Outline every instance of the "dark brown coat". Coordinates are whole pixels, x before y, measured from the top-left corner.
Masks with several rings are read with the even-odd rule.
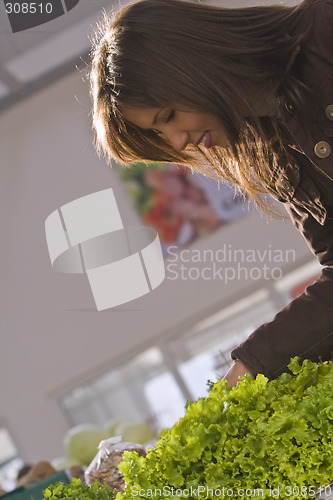
[[[296,228],[304,235],[310,247],[324,268],[318,281],[280,312],[273,321],[260,327],[240,346],[233,351],[232,356],[242,361],[254,375],[260,372],[273,379],[287,369],[287,365],[291,357],[298,356],[316,361],[320,359],[331,359],[333,355],[333,0],[311,0],[309,8],[304,13],[297,30],[310,30],[307,38],[295,52],[292,59],[289,63],[287,71],[300,70],[301,79],[309,88],[306,105],[297,107],[286,99],[280,85],[276,91],[279,108],[286,125],[295,140],[297,147],[292,149],[294,161],[287,165],[281,165],[272,173],[278,199],[284,203]]]

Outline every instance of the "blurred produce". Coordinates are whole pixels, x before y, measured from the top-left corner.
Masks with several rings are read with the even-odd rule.
[[[84,474],[85,472],[83,467],[79,465],[73,465],[68,469],[72,478],[77,478],[84,482]]]
[[[88,465],[96,454],[100,442],[108,437],[106,429],[100,427],[92,424],[83,424],[74,427],[69,430],[65,436],[64,441],[64,446],[69,458],[73,460],[80,465]]]
[[[107,422],[105,426],[106,429],[109,437],[120,435],[117,432],[118,427],[122,426],[125,422],[129,423],[133,421],[125,418],[113,418]]]
[[[107,426],[107,429],[110,437],[115,436],[121,436],[121,440],[124,442],[130,442],[140,444],[144,444],[150,441],[155,438],[155,435],[149,426],[143,423],[139,423],[132,420],[124,419],[116,419],[115,421],[111,421]]]
[[[18,480],[29,472],[32,467],[32,465],[30,464],[24,464],[18,471],[17,476],[17,480]]]
[[[72,466],[77,465],[86,466],[92,461],[96,454],[101,441],[114,436],[119,436],[121,441],[135,443],[139,445],[148,443],[156,437],[154,433],[148,425],[125,418],[114,418],[109,421],[104,428],[91,424],[81,424],[70,429],[65,436],[64,441],[64,447],[68,456],[53,460],[53,466],[58,470],[68,469]]]
[[[154,439],[154,434],[148,426],[144,424],[136,423],[131,423],[129,424],[125,424],[118,429],[122,437],[122,441],[136,443],[140,444],[144,444]]]
[[[38,482],[43,479],[52,475],[56,472],[56,469],[52,466],[50,462],[46,461],[41,461],[36,464],[28,467],[28,471],[19,478],[17,482],[17,488],[21,486],[27,487],[33,484]]]

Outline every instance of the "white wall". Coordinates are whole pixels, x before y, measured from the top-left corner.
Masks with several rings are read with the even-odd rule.
[[[173,333],[259,287],[258,281],[234,281],[226,286],[218,280],[176,281],[167,280],[153,292],[130,303],[102,312],[96,311],[88,283],[83,275],[59,274],[51,269],[44,232],[44,223],[47,216],[58,207],[81,196],[113,186],[125,224],[137,223],[138,219],[123,188],[114,172],[98,159],[92,146],[87,87],[78,71],[0,116],[1,193],[0,198],[1,230],[1,275],[0,422],[8,427],[23,459],[29,461],[54,458],[63,454],[62,439],[68,426],[57,404],[57,395],[149,345],[156,339]],[[258,214],[250,214],[238,222],[194,243],[193,248],[217,248],[226,243],[236,248],[259,248],[295,249],[300,263],[311,257],[301,237],[288,221],[273,220],[269,222]],[[286,271],[296,264],[287,262],[282,264]]]

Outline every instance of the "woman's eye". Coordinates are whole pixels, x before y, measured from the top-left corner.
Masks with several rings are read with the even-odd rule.
[[[174,110],[171,110],[169,114],[167,115],[166,122],[167,123],[174,118],[175,112]]]

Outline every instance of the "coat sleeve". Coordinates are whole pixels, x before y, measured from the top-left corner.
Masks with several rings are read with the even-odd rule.
[[[232,358],[241,360],[253,374],[262,373],[271,379],[275,378],[283,372],[288,370],[287,366],[291,357],[298,356],[302,359],[310,359],[314,361],[331,359],[333,355],[333,219],[328,218],[322,226],[307,210],[288,204],[287,209],[296,227],[302,232],[310,247],[324,267],[318,280],[302,294],[276,315],[273,321],[263,325],[253,332],[249,338],[232,352]]]

